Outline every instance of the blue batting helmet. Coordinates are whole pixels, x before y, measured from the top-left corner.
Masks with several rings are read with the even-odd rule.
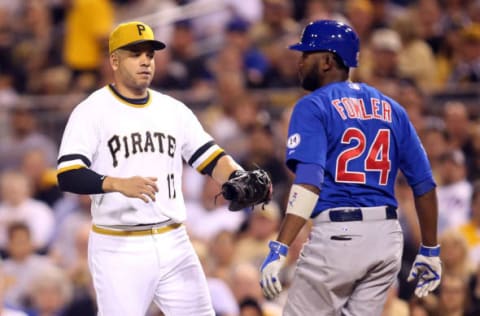
[[[299,43],[289,46],[290,49],[304,52],[323,51],[328,51],[338,55],[347,67],[355,67],[358,65],[359,39],[354,30],[349,26],[341,22],[330,20],[319,20],[308,24],[304,29]]]

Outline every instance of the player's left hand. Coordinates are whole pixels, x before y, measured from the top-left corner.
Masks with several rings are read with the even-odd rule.
[[[282,286],[279,277],[279,273],[285,262],[289,247],[286,245],[277,241],[270,241],[269,244],[270,252],[264,261],[260,269],[261,273],[261,278],[260,285],[262,288],[264,296],[270,299],[272,299],[279,295],[282,290]]]
[[[416,296],[420,297],[424,297],[437,288],[440,283],[442,270],[439,254],[440,254],[440,246],[432,247],[428,247],[421,245],[419,252],[413,264],[409,275],[407,281],[412,281],[418,277],[418,280],[415,291]]]

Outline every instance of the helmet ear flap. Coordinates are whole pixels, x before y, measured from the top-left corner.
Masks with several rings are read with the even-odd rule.
[[[335,53],[332,54],[333,58],[337,64],[339,68],[344,68],[348,69],[349,67],[345,65],[345,63],[339,55]]]

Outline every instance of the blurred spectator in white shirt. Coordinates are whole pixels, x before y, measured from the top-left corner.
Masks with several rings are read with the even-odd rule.
[[[473,189],[471,183],[466,180],[466,171],[465,158],[463,154],[459,149],[447,152],[440,157],[439,178],[438,195],[439,220],[438,233],[440,234],[448,228],[456,228],[461,225],[467,223],[470,217],[470,208]]]
[[[36,250],[41,250],[46,248],[51,239],[54,229],[54,218],[52,209],[45,203],[31,198],[30,182],[28,178],[20,172],[12,171],[5,171],[0,177],[0,194],[1,198],[0,207],[0,248],[6,247],[7,235],[6,227],[9,223],[21,221],[26,223],[31,232],[33,245]]]
[[[10,304],[5,304],[4,301],[4,295],[5,289],[7,285],[6,278],[5,274],[3,270],[3,262],[0,261],[0,315],[5,316],[27,316],[27,314],[20,310],[15,309],[8,306]]]
[[[217,196],[222,189],[210,177],[204,179],[202,195],[199,202],[187,202],[187,209],[188,215],[186,224],[191,236],[204,241],[209,241],[221,231],[225,231],[236,232],[244,221],[245,217],[245,212],[230,212],[226,202],[221,195]]]
[[[7,250],[9,257],[5,260],[3,269],[5,274],[7,284],[4,298],[5,302],[15,307],[22,308],[26,308],[27,304],[26,299],[33,279],[39,274],[43,273],[44,269],[53,266],[47,257],[35,254],[28,226],[21,222],[13,223],[8,226],[8,248]]]

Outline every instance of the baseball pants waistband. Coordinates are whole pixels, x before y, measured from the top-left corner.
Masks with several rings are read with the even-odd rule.
[[[384,220],[397,219],[398,217],[396,208],[392,206],[379,206],[375,207],[343,207],[327,209],[321,212],[314,220],[321,222],[336,222],[359,221],[369,221]]]
[[[119,230],[102,227],[96,225],[92,225],[92,231],[101,234],[113,236],[144,236],[158,234],[162,234],[173,230],[182,226],[182,223],[174,223],[164,226],[152,226],[147,229],[135,230]]]

